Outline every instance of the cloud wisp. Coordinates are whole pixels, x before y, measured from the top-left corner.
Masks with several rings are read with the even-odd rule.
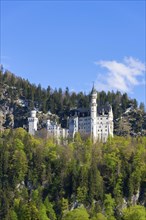
[[[109,91],[114,90],[114,91],[118,90],[122,92],[129,92],[131,93],[134,87],[140,85],[144,84],[145,79],[144,81],[145,68],[145,64],[143,63],[139,60],[132,57],[125,57],[123,61],[124,62],[118,62],[115,60],[109,61],[105,60],[107,61],[101,60],[94,63],[100,67],[100,68],[104,68],[108,71],[105,73],[101,73],[97,75],[96,84],[97,89],[101,91],[102,90]]]

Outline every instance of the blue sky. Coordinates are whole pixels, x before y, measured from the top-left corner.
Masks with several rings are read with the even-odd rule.
[[[8,1],[1,0],[1,49],[0,60],[5,68],[35,84],[40,84],[46,88],[49,84],[53,89],[61,87],[63,90],[68,86],[71,91],[82,91],[88,93],[91,89],[93,80],[98,91],[119,90],[122,92],[127,92],[130,97],[135,98],[140,102],[145,102],[145,65],[146,55],[145,51],[146,45],[145,38],[146,40],[145,19],[146,15],[145,10],[145,1],[140,0],[136,1],[129,0],[123,1],[60,1]]]

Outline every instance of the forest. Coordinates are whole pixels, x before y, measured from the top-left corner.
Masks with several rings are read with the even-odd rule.
[[[5,129],[0,135],[0,219],[5,220],[146,220],[146,137],[129,137],[131,136],[109,138],[105,144],[97,142],[94,145],[89,137],[83,138],[77,133],[73,141],[69,140],[63,141],[61,139],[59,144],[53,139],[42,138],[29,135],[27,131],[22,128],[15,129]]]
[[[37,111],[41,111],[43,115],[50,112],[58,117],[59,121],[58,121],[65,129],[67,126],[67,119],[70,114],[70,109],[83,108],[89,108],[90,104],[90,91],[88,95],[84,92],[71,92],[67,86],[64,91],[60,88],[52,89],[49,84],[47,88],[42,88],[40,84],[36,85],[31,83],[27,80],[16,76],[9,71],[4,69],[1,65],[0,72],[0,111],[2,111],[5,119],[2,123],[3,128],[13,128],[22,127],[25,125],[26,129],[28,122],[27,120],[30,115],[30,111],[35,108]],[[128,97],[127,93],[123,93],[123,94],[119,91],[116,92],[112,91],[106,92],[102,91],[98,92],[97,101],[97,105],[101,107],[109,103],[111,104],[113,110],[114,120],[114,132],[116,135],[125,136],[130,134],[132,136],[142,135],[146,135],[146,114],[145,107],[144,103],[138,103],[136,99],[132,99]],[[7,109],[12,109],[12,112],[8,112],[5,116]],[[23,107],[17,102],[19,101],[23,102]],[[10,123],[12,118],[14,118],[14,122]],[[127,114],[126,111],[129,109],[130,110]],[[40,129],[43,128],[42,123]],[[14,126],[10,125],[14,123]]]
[[[0,72],[0,82],[2,86],[6,84],[8,88],[7,91],[7,96],[13,101],[17,98],[24,99],[28,101],[28,105],[31,109],[35,107],[44,112],[51,111],[51,112],[60,116],[63,112],[67,114],[68,111],[73,108],[88,108],[90,104],[90,93],[88,94],[81,92],[76,93],[75,91],[70,92],[67,86],[64,92],[61,88],[55,88],[53,90],[49,84],[47,88],[42,88],[41,84],[36,85],[20,77],[15,76],[14,74],[7,70],[3,70],[3,67],[1,67]],[[126,93],[122,94],[120,91],[114,92],[115,91],[110,92],[110,90],[107,94],[103,91],[98,93],[97,102],[99,106],[105,105],[106,102],[109,102],[113,106],[113,110],[115,118],[118,118],[126,109],[132,105],[135,107],[139,106],[136,99],[130,99]],[[140,107],[143,111],[144,107],[144,103],[140,103]],[[16,92],[17,89],[17,94]]]

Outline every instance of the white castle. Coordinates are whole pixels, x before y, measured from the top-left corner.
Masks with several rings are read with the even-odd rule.
[[[51,136],[56,137],[58,140],[58,138],[62,138],[64,139],[68,137],[69,135],[68,136],[69,129],[63,128],[62,128],[60,124],[57,124],[57,122],[52,122],[54,121],[47,120],[47,131],[48,137]]]
[[[31,135],[35,135],[35,133],[37,130],[38,118],[36,116],[36,111],[34,110],[32,111],[31,112],[31,117],[28,118],[29,127],[28,131]]]
[[[47,132],[49,136],[53,136],[57,138],[67,138],[69,137],[74,138],[75,133],[79,132],[82,135],[90,136],[95,144],[96,141],[106,142],[109,136],[113,137],[113,115],[112,108],[109,104],[102,108],[103,107],[97,107],[97,92],[93,86],[91,93],[91,99],[90,108],[88,109],[75,109],[70,111],[70,115],[68,119],[68,128],[63,128],[55,122],[48,120],[47,121]],[[33,135],[34,135],[37,128],[38,119],[36,117],[36,111],[32,111],[31,116],[28,120],[29,124],[29,133]]]

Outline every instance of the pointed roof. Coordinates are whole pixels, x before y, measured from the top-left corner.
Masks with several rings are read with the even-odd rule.
[[[92,89],[91,94],[97,94],[97,92],[94,85],[94,81],[93,83],[93,85]]]

